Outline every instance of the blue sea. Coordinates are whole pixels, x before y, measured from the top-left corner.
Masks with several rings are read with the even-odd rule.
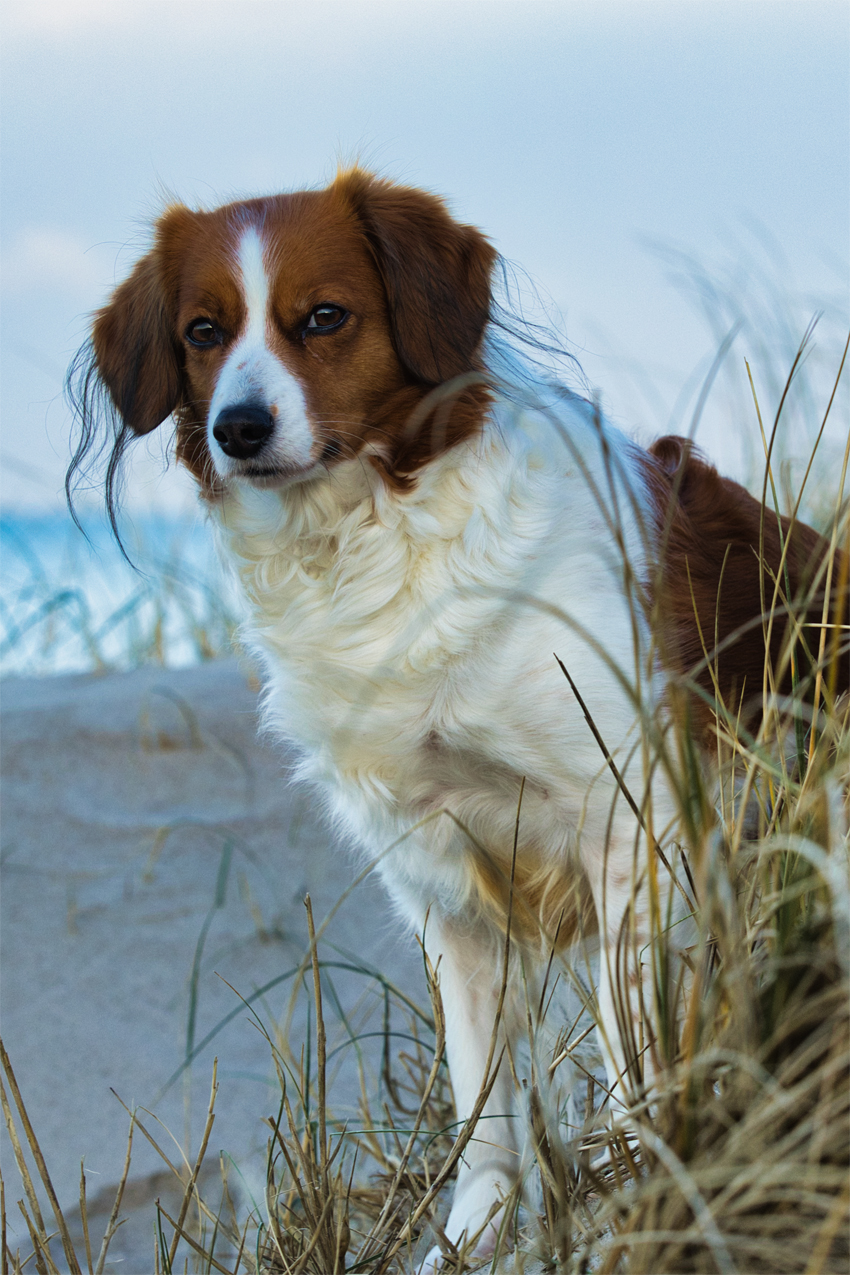
[[[89,512],[81,516],[84,534],[73,523],[67,511],[43,513],[4,513],[0,519],[0,665],[3,675],[25,676],[131,668],[150,661],[177,668],[227,653],[238,616],[238,604],[234,588],[218,564],[210,531],[196,513],[147,512],[122,515],[120,530],[127,557],[123,555],[104,515]]]

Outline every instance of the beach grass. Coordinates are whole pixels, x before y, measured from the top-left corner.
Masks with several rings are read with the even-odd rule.
[[[0,605],[0,659],[4,676],[41,676],[65,672],[105,672],[131,669],[146,664],[179,667],[229,654],[240,611],[236,595],[210,547],[208,531],[194,514],[122,516],[119,524],[124,552],[117,544],[105,517],[90,510],[81,515],[83,536],[67,512],[31,516],[6,513],[0,521],[4,581]]]

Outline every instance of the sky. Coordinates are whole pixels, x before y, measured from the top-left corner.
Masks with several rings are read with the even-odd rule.
[[[69,361],[87,334],[90,316],[146,248],[149,224],[168,197],[206,208],[235,197],[323,185],[339,163],[358,159],[389,177],[443,194],[458,217],[481,226],[507,260],[526,271],[525,298],[563,332],[589,386],[621,428],[645,441],[663,432],[686,432],[720,342],[736,321],[743,322],[695,430],[698,441],[726,473],[748,475],[759,430],[744,376],[747,357],[768,424],[796,346],[813,314],[821,314],[783,446],[801,452],[828,398],[847,332],[850,225],[850,7],[814,0],[676,0],[672,3],[557,0],[325,0],[308,6],[289,0],[147,0],[5,0],[2,53],[2,224],[0,289],[0,495],[7,511],[58,509],[72,426],[61,387]],[[139,452],[129,490],[134,503],[173,506],[193,499],[187,476],[162,470],[163,428]],[[846,384],[837,397],[829,427],[836,447],[849,428]]]

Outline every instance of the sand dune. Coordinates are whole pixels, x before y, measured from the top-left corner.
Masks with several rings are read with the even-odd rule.
[[[129,1104],[151,1105],[180,1141],[197,1142],[206,1109],[213,1056],[218,1055],[220,1087],[211,1151],[227,1150],[242,1167],[249,1185],[262,1179],[266,1134],[260,1121],[278,1105],[267,1043],[244,1011],[219,1032],[182,1078],[158,1096],[185,1057],[192,968],[203,926],[209,922],[197,980],[196,1044],[240,1002],[228,983],[244,996],[297,965],[307,945],[303,896],[309,891],[320,920],[355,876],[355,861],[324,827],[306,794],[287,784],[285,752],[256,734],[256,694],[234,660],[179,671],[145,668],[129,674],[6,680],[2,686],[3,775],[2,1032],[61,1201],[70,1204],[77,1198],[80,1161],[84,1156],[90,1194],[108,1199],[123,1162],[128,1121],[110,1086]],[[334,959],[334,947],[387,971],[421,1001],[426,995],[416,946],[389,919],[379,884],[367,879],[350,897],[328,931],[322,954]],[[131,1178],[131,1222],[119,1232],[109,1253],[125,1272],[151,1270],[154,1198],[166,1190],[162,1163],[142,1138],[136,1137]],[[343,1004],[358,1022],[376,1004],[375,986],[362,976],[335,970],[333,976]],[[338,1111],[357,1103],[352,1050],[342,1050],[333,1096]],[[255,1004],[270,1030],[283,1016],[292,986],[287,980]],[[2,1146],[8,1196],[17,1199],[17,1177],[8,1144]],[[306,1026],[300,1009],[295,1033]]]

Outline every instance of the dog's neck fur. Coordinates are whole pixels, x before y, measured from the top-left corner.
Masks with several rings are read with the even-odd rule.
[[[400,494],[358,459],[338,466],[316,481],[278,493],[235,488],[214,512],[226,559],[236,570],[252,611],[243,639],[260,656],[271,688],[267,702],[276,727],[304,748],[320,750],[341,769],[364,767],[371,746],[381,754],[380,770],[435,729],[443,730],[462,713],[458,702],[480,694],[501,636],[529,606],[569,617],[574,629],[569,645],[582,646],[582,632],[598,640],[600,597],[624,615],[615,632],[622,637],[614,657],[634,665],[623,553],[630,559],[636,582],[645,556],[637,508],[644,499],[636,469],[629,473],[630,444],[607,426],[600,436],[590,406],[571,399],[556,417],[500,403],[478,437],[436,459],[422,471],[415,490]],[[610,531],[611,510],[599,506],[593,487],[603,497],[612,491],[601,439],[612,449],[622,537],[622,551]],[[381,736],[396,737],[391,748]]]
[[[266,638],[271,641],[270,620],[275,617],[290,638],[285,649],[276,649],[275,658],[334,662],[334,632],[352,631],[339,655],[345,668],[375,665],[385,658],[417,668],[418,654],[429,645],[424,629],[460,608],[475,607],[468,627],[434,638],[445,663],[472,649],[489,618],[502,611],[510,592],[534,593],[533,565],[537,544],[552,531],[547,522],[564,519],[557,539],[573,541],[571,560],[608,559],[608,569],[622,589],[624,563],[610,525],[619,521],[622,546],[638,576],[646,556],[641,527],[649,506],[638,469],[631,465],[631,444],[615,430],[597,420],[590,405],[571,396],[545,411],[524,410],[504,399],[495,406],[478,435],[440,456],[421,472],[414,490],[401,492],[385,482],[363,456],[338,465],[310,483],[264,492],[236,485],[213,510],[213,518]],[[303,625],[319,622],[319,612],[328,625],[323,642],[311,633],[305,653],[291,643]],[[364,642],[364,628],[376,630],[377,644]],[[410,630],[411,620],[424,628],[419,634]]]

